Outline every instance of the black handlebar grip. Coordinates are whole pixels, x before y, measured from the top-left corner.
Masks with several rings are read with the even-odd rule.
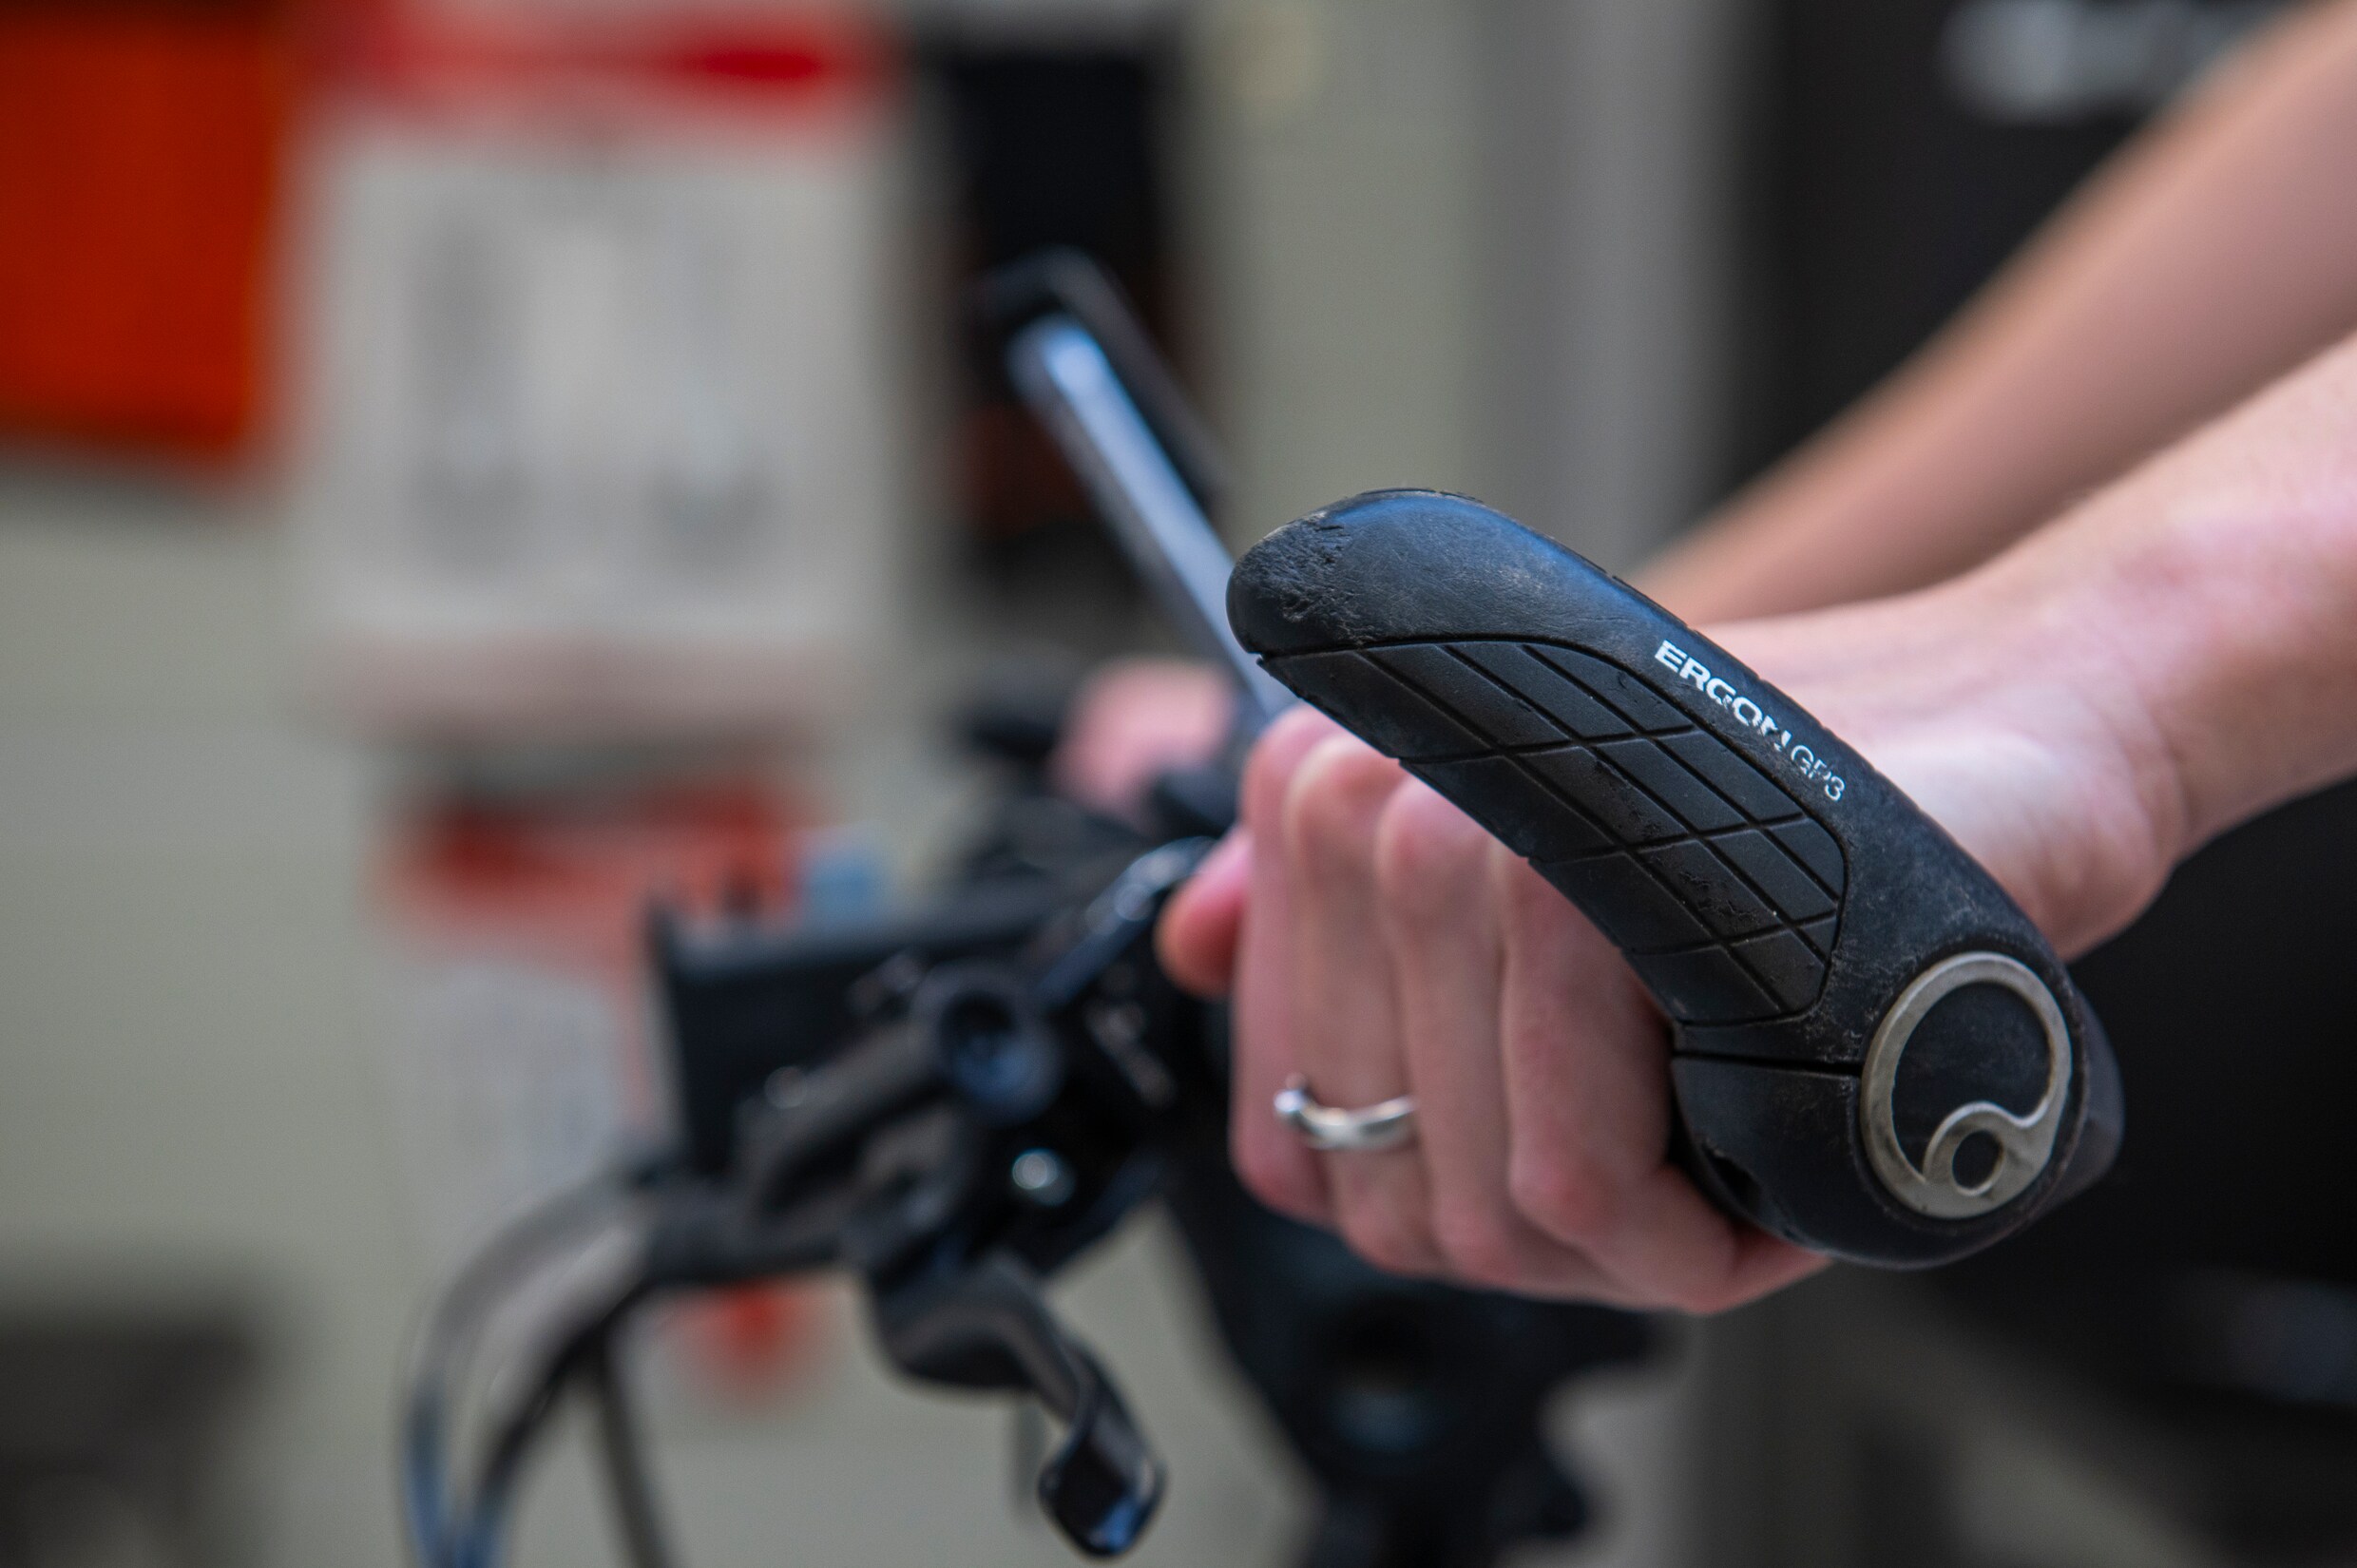
[[[1672,1020],[1681,1158],[1721,1205],[1804,1247],[1886,1267],[1933,1265],[1987,1246],[2103,1174],[2117,1149],[2122,1114],[2118,1074],[2099,1026],[2047,942],[1990,876],[1906,795],[1781,693],[1618,579],[1475,501],[1425,490],[1357,496],[1280,528],[1242,557],[1229,584],[1235,633],[1276,679],[1421,777],[1525,857],[1614,941]]]

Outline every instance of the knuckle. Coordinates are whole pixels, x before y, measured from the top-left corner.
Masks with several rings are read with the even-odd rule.
[[[1247,827],[1265,832],[1274,814],[1273,807],[1281,797],[1288,771],[1265,738],[1247,757],[1239,786],[1238,808],[1241,820]]]
[[[1232,1159],[1239,1179],[1250,1194],[1266,1207],[1298,1217],[1314,1217],[1322,1212],[1321,1196],[1301,1158],[1282,1142],[1264,1138],[1236,1138]]]
[[[1479,830],[1453,806],[1427,787],[1410,785],[1396,790],[1386,803],[1377,823],[1373,849],[1376,881],[1386,907],[1416,924],[1461,915],[1465,900],[1464,874],[1469,867],[1478,872],[1485,862]]]
[[[1244,767],[1240,792],[1241,809],[1246,824],[1264,828],[1276,823],[1289,785],[1310,752],[1323,739],[1339,732],[1332,722],[1312,709],[1293,708],[1274,720],[1250,752]]]
[[[1385,797],[1397,783],[1392,764],[1351,737],[1338,735],[1319,743],[1294,774],[1287,792],[1285,826],[1287,839],[1306,865],[1314,870],[1360,870],[1371,859],[1373,827]]]
[[[1518,1156],[1509,1163],[1508,1191],[1516,1209],[1537,1228],[1559,1240],[1574,1244],[1587,1243],[1603,1234],[1611,1224],[1618,1206],[1613,1189],[1603,1171],[1594,1161],[1573,1153],[1554,1152],[1540,1156]]]
[[[1577,923],[1584,918],[1529,864],[1517,855],[1506,853],[1490,857],[1488,865],[1492,892],[1509,920],[1524,925],[1539,922],[1543,929],[1567,922]]]
[[[1351,1206],[1341,1216],[1341,1232],[1348,1246],[1365,1261],[1386,1272],[1404,1274],[1417,1272],[1428,1266],[1432,1251],[1419,1225],[1388,1205],[1363,1203]]]
[[[1453,1273],[1471,1283],[1492,1288],[1510,1288],[1521,1282],[1521,1258],[1510,1217],[1484,1205],[1464,1204],[1442,1207],[1433,1216],[1434,1244]]]

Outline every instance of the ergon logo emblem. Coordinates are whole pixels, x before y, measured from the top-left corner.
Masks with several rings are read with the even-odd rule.
[[[1860,1109],[1869,1163],[1891,1195],[1917,1212],[1938,1219],[1964,1219],[1989,1213],[2020,1195],[2045,1171],[2055,1153],[2073,1074],[2072,1046],[2067,1025],[2054,995],[2033,970],[2012,958],[1989,952],[1969,952],[1938,961],[1909,983],[1877,1026],[1862,1068]],[[1957,991],[1983,985],[2009,990],[2028,1005],[2039,1021],[2047,1056],[2044,1088],[2036,1105],[2021,1114],[1986,1100],[1975,1100],[1949,1110],[1931,1134],[1919,1163],[1903,1145],[1897,1124],[1898,1075],[1903,1055],[1917,1029],[1939,1004]],[[1993,1140],[1999,1154],[1996,1165],[1976,1180],[1967,1180],[1955,1170],[1957,1156],[1968,1139],[1981,1137]]]
[[[1846,789],[1846,781],[1806,744],[1794,745],[1791,733],[1756,702],[1666,639],[1657,650],[1656,662],[1672,671],[1677,680],[1693,686],[1715,704],[1727,710],[1737,722],[1760,735],[1811,782],[1820,785],[1829,800],[1840,801]]]

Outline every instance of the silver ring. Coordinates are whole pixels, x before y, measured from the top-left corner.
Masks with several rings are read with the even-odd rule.
[[[1335,1152],[1372,1152],[1395,1148],[1409,1142],[1415,1136],[1415,1100],[1406,1094],[1362,1109],[1347,1109],[1324,1105],[1310,1093],[1306,1080],[1296,1074],[1274,1098],[1274,1111],[1313,1150]]]

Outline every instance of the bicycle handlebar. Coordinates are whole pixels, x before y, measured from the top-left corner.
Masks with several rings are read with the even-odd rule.
[[[1229,584],[1233,629],[1272,676],[1419,775],[1525,858],[1619,947],[1674,1024],[1673,1076],[1688,1166],[1720,1204],[1803,1246],[1868,1263],[1905,1268],[1948,1261],[2010,1233],[2109,1168],[2121,1124],[2118,1074],[2099,1026],[2048,943],[1982,867],[1849,746],[1707,639],[1590,563],[1473,500],[1407,489],[1357,496],[1280,528],[1243,557]]]

